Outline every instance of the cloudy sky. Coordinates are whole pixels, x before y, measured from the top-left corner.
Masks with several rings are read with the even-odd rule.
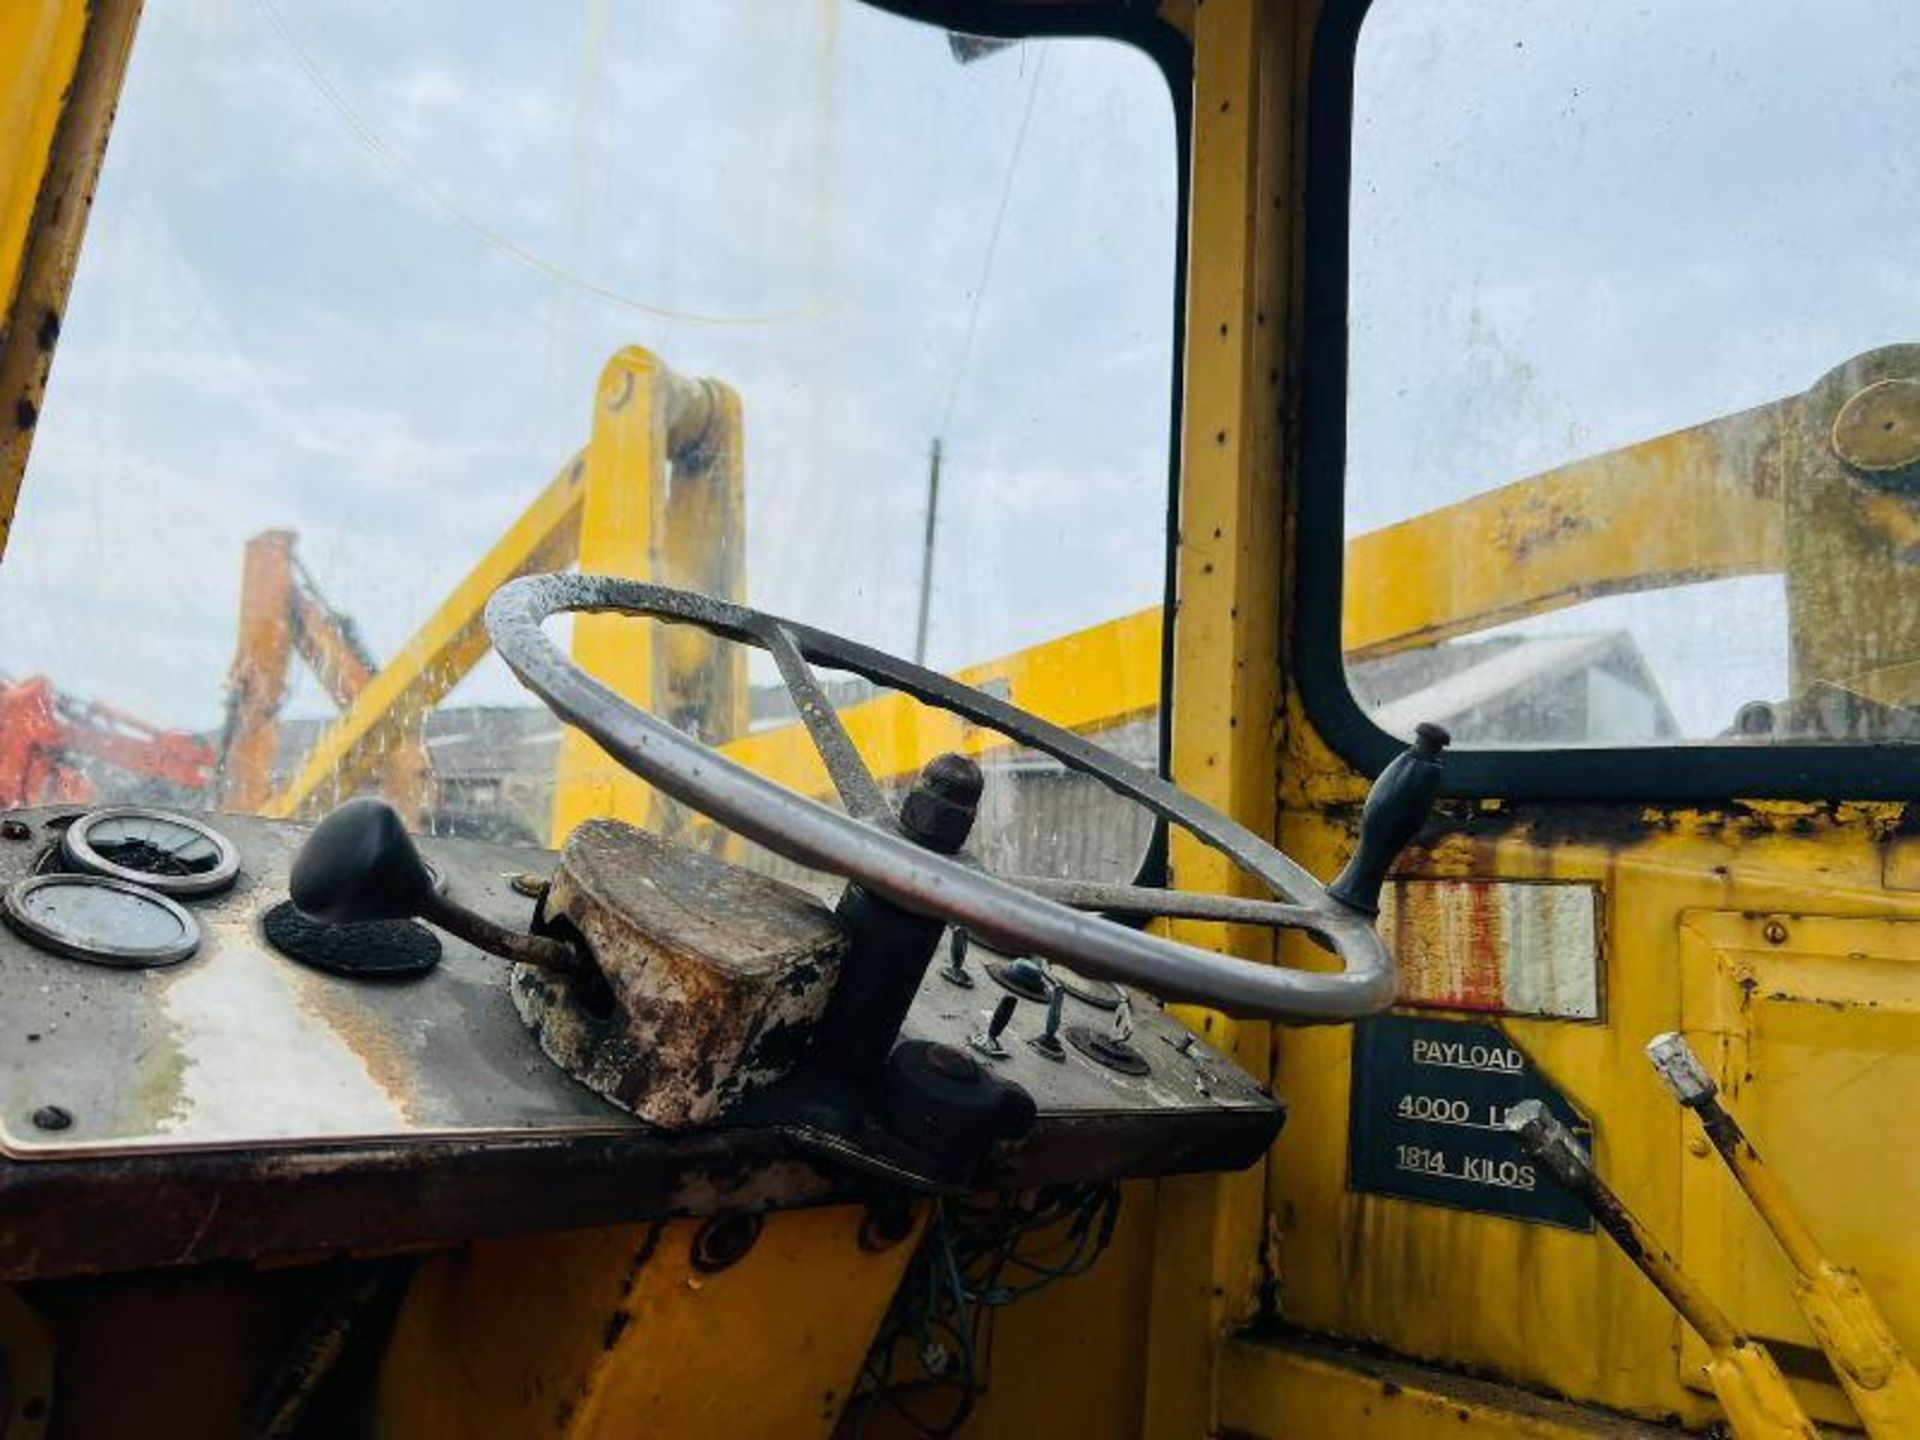
[[[1175,219],[1172,113],[1161,77],[1144,57],[1104,41],[1030,43],[963,67],[941,34],[843,0],[591,0],[534,7],[502,0],[149,0],[0,592],[0,672],[34,673],[173,725],[214,726],[233,640],[241,545],[263,527],[295,528],[304,562],[382,656],[391,653],[585,437],[594,374],[617,347],[637,343],[741,390],[747,415],[751,599],[900,651],[911,647],[927,442],[943,433],[948,462],[930,658],[959,664],[1151,603],[1160,587]],[[1356,532],[1560,463],[1802,390],[1850,354],[1915,335],[1920,8],[1883,0],[1803,5],[1727,0],[1380,0],[1363,36],[1356,124],[1350,514]],[[1759,579],[1581,607],[1535,629],[1631,629],[1691,733],[1718,732],[1739,700],[1785,688],[1785,620],[1778,582]],[[459,698],[518,698],[491,666]],[[327,702],[306,683],[291,708],[318,714]]]
[[[585,438],[596,372],[619,346],[645,344],[684,374],[719,376],[742,392],[748,435],[750,599],[902,652],[912,647],[929,438],[944,434],[946,459],[930,658],[944,664],[985,657],[1154,602],[1162,576],[1176,214],[1172,107],[1160,72],[1138,52],[1107,42],[1028,44],[961,66],[943,33],[846,2],[596,0],[577,5],[156,0],[147,7],[10,553],[0,571],[0,671],[35,673],[169,724],[215,725],[234,637],[242,543],[271,525],[296,529],[302,560],[381,656],[391,653]],[[459,692],[462,699],[524,699],[496,664]],[[327,708],[308,682],[291,710]]]

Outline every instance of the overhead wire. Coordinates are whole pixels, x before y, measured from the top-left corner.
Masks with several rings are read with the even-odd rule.
[[[966,324],[935,434],[942,437],[947,433],[974,345],[984,297],[989,287],[1008,212],[1016,178],[1029,134],[1049,50],[1045,44],[1040,44],[1025,103],[1006,167],[978,278],[971,297]]]
[[[391,170],[403,183],[445,217],[464,228],[500,254],[534,272],[606,302],[665,321],[715,327],[761,326],[813,318],[833,308],[828,304],[744,314],[727,314],[679,309],[648,302],[571,271],[492,228],[452,199],[409,159],[390,145],[333,84],[327,73],[289,27],[274,0],[257,0],[260,9],[300,70],[368,153]]]

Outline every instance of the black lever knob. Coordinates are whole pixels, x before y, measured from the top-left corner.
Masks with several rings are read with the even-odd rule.
[[[296,856],[289,877],[289,891],[296,908],[311,918],[329,923],[355,923],[409,918],[423,913],[434,896],[434,878],[393,807],[373,798],[356,798],[338,807],[313,830]]]
[[[1341,903],[1370,916],[1378,913],[1380,894],[1389,869],[1401,851],[1428,821],[1441,779],[1440,753],[1450,742],[1450,734],[1441,726],[1423,723],[1417,726],[1415,744],[1393,760],[1374,782],[1361,817],[1359,842],[1354,854],[1327,891]]]
[[[515,962],[570,973],[590,972],[593,967],[571,944],[508,929],[446,898],[437,890],[433,874],[406,831],[398,813],[386,802],[362,796],[342,804],[315,827],[296,855],[289,876],[289,896],[300,913],[331,925],[422,918],[486,951]]]

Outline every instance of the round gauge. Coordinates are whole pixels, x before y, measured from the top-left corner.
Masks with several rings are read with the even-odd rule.
[[[239,872],[239,856],[231,842],[207,825],[179,814],[138,807],[111,807],[91,811],[71,823],[61,840],[62,857],[72,868],[91,874],[131,882],[174,896],[199,898],[230,887]]]
[[[173,965],[191,956],[200,944],[201,932],[195,918],[169,897],[125,881],[94,875],[52,874],[24,878],[5,892],[4,911],[6,922],[39,948],[92,963],[123,968],[141,968]]]

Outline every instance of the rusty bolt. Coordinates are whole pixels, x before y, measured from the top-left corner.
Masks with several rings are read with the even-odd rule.
[[[704,1274],[713,1274],[727,1269],[740,1261],[754,1247],[763,1226],[763,1218],[759,1213],[745,1212],[713,1217],[704,1223],[694,1238],[691,1254],[692,1268]]]
[[[517,894],[526,898],[539,899],[546,890],[548,883],[547,878],[534,872],[522,872],[509,877],[510,888]]]
[[[35,1110],[31,1117],[32,1124],[38,1129],[46,1131],[63,1131],[71,1127],[73,1120],[72,1113],[59,1105],[45,1105]]]
[[[1763,935],[1768,943],[1776,945],[1784,944],[1788,938],[1788,930],[1784,923],[1776,919],[1767,921],[1763,929]]]
[[[30,839],[32,832],[30,826],[21,820],[10,818],[0,822],[0,838],[16,841]]]
[[[901,804],[900,827],[912,839],[927,848],[943,854],[956,854],[966,842],[973,825],[985,780],[977,763],[965,756],[950,752],[935,757],[927,764]]]

